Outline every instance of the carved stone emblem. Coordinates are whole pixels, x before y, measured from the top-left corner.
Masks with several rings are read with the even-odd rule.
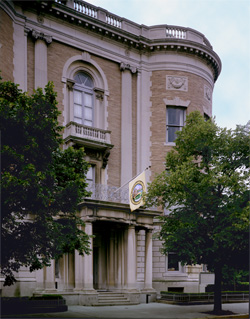
[[[167,76],[167,90],[173,90],[188,91],[188,79],[187,77],[179,76]]]

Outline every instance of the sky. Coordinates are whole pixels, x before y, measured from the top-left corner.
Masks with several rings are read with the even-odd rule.
[[[125,18],[139,24],[150,26],[163,24],[174,25],[192,28],[204,34],[210,42],[214,50],[220,57],[222,64],[222,70],[220,75],[215,84],[213,95],[213,115],[217,124],[222,128],[235,129],[237,124],[244,125],[250,120],[250,0],[87,0],[87,2],[105,9],[112,13]]]

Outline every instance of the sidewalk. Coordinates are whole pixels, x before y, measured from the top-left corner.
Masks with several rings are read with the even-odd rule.
[[[248,314],[249,310],[249,304],[247,303],[224,304],[221,309],[231,311],[236,314],[232,316],[222,316],[218,317],[213,315],[208,315],[206,312],[213,310],[213,305],[204,305],[182,306],[158,303],[150,303],[148,304],[142,304],[130,306],[107,306],[103,307],[69,306],[67,312],[27,315],[17,316],[20,318],[81,318],[86,319],[103,318],[126,319],[124,318],[135,319],[139,318],[148,319],[156,319],[160,318],[169,319],[176,319],[183,318],[187,319],[192,318],[192,319],[211,318],[227,318],[249,318]],[[8,318],[14,318],[13,316]]]

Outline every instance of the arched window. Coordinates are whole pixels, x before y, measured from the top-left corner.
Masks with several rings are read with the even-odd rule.
[[[94,118],[94,113],[93,96],[94,90],[93,92],[94,85],[93,81],[89,75],[83,72],[80,72],[75,75],[74,80],[75,80],[74,89],[74,122],[88,126],[93,126]]]

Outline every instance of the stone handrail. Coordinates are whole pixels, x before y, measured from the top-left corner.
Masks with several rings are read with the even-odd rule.
[[[164,39],[168,40],[175,39],[180,39],[192,41],[206,46],[212,49],[211,45],[207,38],[201,33],[193,29],[179,26],[167,25],[158,25],[149,27],[144,25],[140,25],[111,13],[103,8],[97,7],[89,3],[82,0],[55,0],[55,2],[61,5],[65,5],[70,8],[82,14],[103,22],[111,26],[122,30],[130,33],[136,36],[141,36],[151,40]]]
[[[64,134],[64,138],[66,138],[70,136],[81,138],[103,143],[110,143],[110,131],[105,130],[97,128],[79,124],[74,122],[71,122],[66,125]]]

